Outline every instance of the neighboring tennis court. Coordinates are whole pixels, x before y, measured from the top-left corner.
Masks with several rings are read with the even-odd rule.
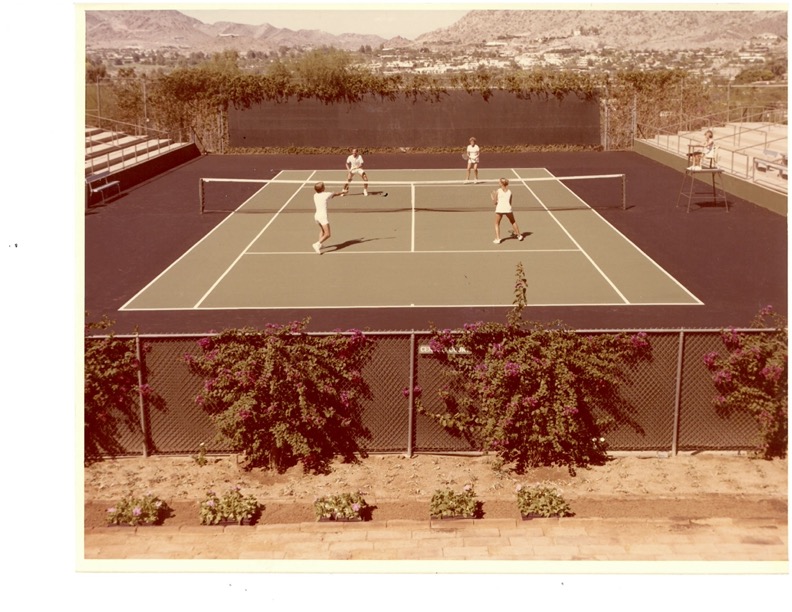
[[[250,180],[202,180],[196,189],[202,196],[203,214],[218,216],[218,223],[206,235],[129,299],[120,311],[175,311],[267,309],[426,308],[486,308],[512,305],[516,266],[522,262],[528,282],[528,303],[533,306],[699,306],[703,302],[607,221],[597,210],[635,206],[620,175],[605,175],[587,180],[571,173],[561,182],[544,168],[481,169],[478,184],[462,184],[459,170],[377,170],[365,198],[359,176],[353,180],[348,196],[329,201],[331,236],[325,253],[319,256],[310,248],[319,231],[313,219],[313,184],[323,180],[331,190],[339,191],[347,174],[342,170],[291,170],[279,172],[273,182]],[[514,199],[514,213],[525,240],[509,237],[510,223],[504,218],[501,225],[502,244],[493,244],[494,232],[490,195],[501,175],[509,179]],[[598,183],[587,191],[596,195],[587,203],[569,187],[573,181]],[[201,214],[196,196],[195,215]]]

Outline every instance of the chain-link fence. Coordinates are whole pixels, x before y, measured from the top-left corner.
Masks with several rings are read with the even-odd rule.
[[[646,331],[651,348],[651,359],[632,367],[620,392],[627,408],[613,428],[605,434],[610,451],[645,451],[752,450],[759,447],[758,426],[747,412],[736,412],[728,416],[718,412],[712,400],[718,395],[704,360],[705,354],[725,350],[719,330]],[[422,403],[430,410],[440,406],[438,392],[446,382],[442,365],[426,348],[431,337],[429,332],[395,333],[367,333],[377,346],[363,374],[371,395],[363,403],[362,422],[371,435],[360,445],[368,452],[391,453],[447,453],[480,451],[470,441],[450,434],[432,419],[416,411],[414,397],[420,388]],[[139,403],[140,417],[117,433],[115,446],[125,454],[187,454],[197,452],[202,443],[207,451],[219,453],[232,451],[228,443],[219,438],[214,424],[196,401],[203,382],[189,370],[183,355],[196,351],[197,336],[114,336],[139,342],[141,380],[149,390]],[[740,330],[747,335],[758,330]],[[615,329],[599,333],[620,333]]]

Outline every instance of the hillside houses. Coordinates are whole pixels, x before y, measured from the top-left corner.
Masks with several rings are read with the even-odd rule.
[[[746,68],[763,64],[787,54],[786,40],[773,34],[766,34],[744,41],[736,52],[708,49],[668,50],[627,50],[603,44],[588,32],[578,29],[571,36],[539,39],[522,36],[501,37],[472,44],[416,45],[404,39],[403,46],[381,47],[360,55],[360,63],[385,74],[391,74],[408,71],[424,74],[441,74],[453,71],[467,71],[485,68],[494,70],[551,68],[570,69],[578,71],[684,69],[707,77],[729,79]],[[139,66],[141,74],[151,69],[192,65],[209,55],[195,50],[172,45],[156,50],[146,50],[139,48],[105,49],[89,49],[88,53],[92,62],[105,62],[110,72],[122,66]],[[282,60],[306,50],[313,49],[315,45],[307,45],[299,48],[284,47],[275,52],[240,51],[240,68],[254,70],[265,70],[268,63],[277,59]],[[231,44],[236,40],[233,33],[222,37]]]

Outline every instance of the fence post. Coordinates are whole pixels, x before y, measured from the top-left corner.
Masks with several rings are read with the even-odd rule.
[[[684,356],[684,330],[680,330],[679,339],[677,363],[676,380],[675,399],[673,423],[672,442],[672,446],[671,451],[673,456],[676,456],[678,452],[678,440],[680,416],[682,381],[682,364]]]
[[[145,413],[145,405],[143,389],[143,366],[142,353],[140,345],[140,340],[138,332],[135,332],[135,339],[136,356],[138,363],[137,373],[138,383],[138,391],[139,413],[140,424],[143,437],[143,457],[149,457],[148,446],[149,434],[147,425],[147,421]]]
[[[411,458],[413,454],[413,437],[414,415],[415,364],[415,345],[416,343],[415,332],[413,331],[410,336],[410,354],[409,365],[410,369],[409,376],[408,411],[407,436],[407,444],[406,457]]]

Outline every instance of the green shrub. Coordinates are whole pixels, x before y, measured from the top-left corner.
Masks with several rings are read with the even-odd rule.
[[[333,521],[344,520],[366,520],[370,518],[371,508],[359,492],[355,493],[346,493],[334,495],[322,496],[314,501],[314,510],[317,520],[329,520]]]
[[[479,514],[479,503],[476,498],[476,494],[472,485],[466,485],[460,494],[450,489],[443,489],[435,491],[430,501],[430,516],[434,518],[455,517],[473,518]]]
[[[561,517],[572,515],[570,506],[558,491],[548,486],[542,486],[524,487],[518,484],[517,491],[517,503],[519,511],[522,516]]]
[[[253,495],[244,496],[237,486],[219,498],[215,492],[209,491],[206,497],[200,504],[200,519],[202,525],[214,525],[226,521],[242,524],[246,521],[250,521],[260,511],[261,506]]]
[[[324,473],[337,454],[347,461],[357,461],[356,454],[364,454],[358,443],[369,435],[360,419],[360,401],[370,395],[361,372],[374,345],[358,330],[321,337],[305,333],[306,321],[279,326],[269,324],[262,332],[250,329],[230,330],[199,340],[199,354],[184,356],[191,370],[205,381],[195,401],[211,416],[219,431],[235,451],[244,453],[249,466],[262,466],[284,471],[299,462],[307,472]]]
[[[147,493],[141,496],[136,496],[131,492],[107,510],[106,519],[109,525],[127,525],[131,526],[159,524],[165,517],[168,511],[168,505],[151,493]]]

